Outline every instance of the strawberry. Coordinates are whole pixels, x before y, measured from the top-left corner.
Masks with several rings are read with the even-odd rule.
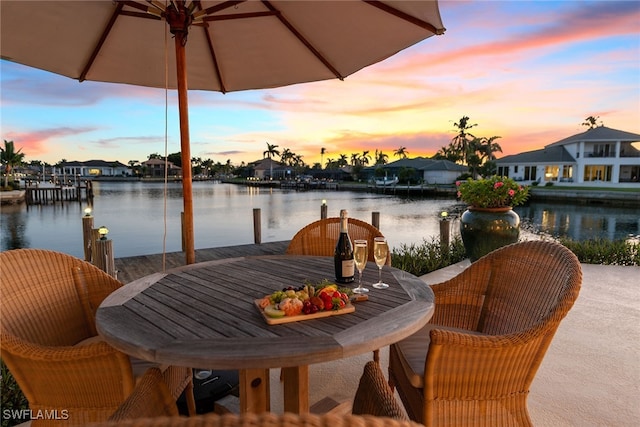
[[[331,296],[326,293],[322,293],[321,296],[321,298],[324,304],[324,310],[327,311],[333,309],[333,300]]]

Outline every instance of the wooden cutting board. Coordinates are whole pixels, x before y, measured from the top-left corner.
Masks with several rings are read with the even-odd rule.
[[[351,313],[355,311],[355,307],[350,303],[347,304],[342,308],[338,310],[321,311],[311,314],[302,314],[294,316],[286,316],[279,318],[268,317],[260,306],[260,300],[255,300],[254,303],[268,325],[274,325],[315,319]]]

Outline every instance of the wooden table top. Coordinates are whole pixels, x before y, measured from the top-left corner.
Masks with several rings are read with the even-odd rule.
[[[434,298],[431,289],[420,279],[406,272],[387,266],[383,269],[383,280],[391,286],[381,291],[370,286],[379,279],[377,265],[369,263],[363,274],[363,281],[370,290],[368,301],[355,303],[355,313],[277,325],[268,325],[253,301],[288,286],[301,286],[306,279],[314,283],[334,278],[333,258],[291,255],[236,258],[193,264],[139,279],[124,286],[105,299],[97,311],[96,319],[98,331],[112,346],[128,354],[154,362],[197,368],[224,369],[274,368],[305,365],[348,357],[377,349],[398,341],[416,332],[426,324],[433,314]]]

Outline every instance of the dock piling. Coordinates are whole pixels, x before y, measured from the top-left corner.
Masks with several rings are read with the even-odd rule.
[[[253,214],[254,236],[254,243],[256,244],[260,244],[261,242],[261,209],[259,208],[254,208],[253,210]]]

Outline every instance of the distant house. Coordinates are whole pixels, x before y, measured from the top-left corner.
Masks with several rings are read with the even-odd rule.
[[[459,165],[448,160],[439,160],[423,157],[418,157],[414,158],[405,158],[380,166],[373,166],[371,170],[382,167],[388,178],[397,177],[402,169],[413,169],[415,172],[415,180],[421,180],[426,184],[453,184],[460,175],[469,171],[466,166]]]
[[[131,171],[128,166],[118,161],[90,160],[88,161],[73,161],[62,163],[60,166],[60,174],[69,177],[91,178],[104,177],[126,177],[131,176]]]
[[[165,166],[167,169],[167,175],[171,177],[181,176],[182,168],[169,161],[166,161],[162,159],[150,159],[146,161],[141,163],[143,170],[144,175],[148,177],[160,178],[165,176]]]
[[[262,180],[267,179],[284,179],[291,178],[292,168],[284,166],[282,163],[275,161],[269,158],[265,158],[260,160],[249,163],[249,166],[253,168],[254,173],[254,177]]]
[[[563,183],[563,184],[616,186],[634,187],[640,184],[640,135],[600,126],[550,144],[541,149],[508,156],[496,160],[498,174],[511,177],[518,181],[546,183]]]

